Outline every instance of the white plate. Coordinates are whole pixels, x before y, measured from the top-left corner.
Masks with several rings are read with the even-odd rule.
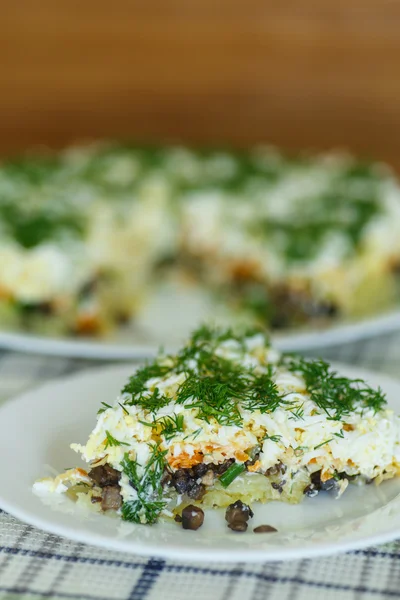
[[[204,526],[196,532],[182,530],[177,524],[158,524],[154,526],[135,525],[102,515],[78,511],[76,505],[66,498],[55,497],[49,504],[31,491],[35,479],[48,474],[48,464],[58,471],[79,464],[78,455],[68,448],[71,441],[85,441],[95,422],[95,416],[101,401],[108,402],[115,397],[132,370],[125,365],[91,370],[78,375],[53,382],[7,403],[0,409],[0,454],[3,458],[1,472],[0,506],[18,518],[44,530],[82,542],[133,553],[195,560],[248,561],[282,560],[322,555],[385,542],[400,536],[400,478],[385,482],[379,487],[372,485],[360,487],[352,486],[339,501],[323,493],[315,498],[305,498],[302,504],[295,506],[277,502],[253,505],[255,515],[248,532],[244,534],[235,534],[226,528],[223,511],[207,511]],[[387,394],[392,407],[400,413],[400,383],[381,375],[336,365],[346,376],[366,378],[373,386],[380,385]],[[254,534],[251,529],[260,524],[270,524],[278,529],[278,534]]]
[[[114,338],[101,340],[69,338],[56,338],[33,335],[22,333],[0,331],[0,347],[18,351],[61,356],[110,360],[141,359],[154,356],[162,345],[168,352],[176,349],[182,341],[186,339],[187,334],[193,327],[188,325],[185,321],[182,334],[176,334],[176,321],[169,317],[163,318],[164,328],[162,333],[158,336],[134,326],[128,326],[117,333]],[[400,329],[400,309],[390,313],[354,322],[336,325],[322,329],[291,331],[287,333],[273,335],[273,343],[278,349],[286,351],[304,351],[316,348],[336,345],[374,337]],[[191,323],[198,322],[194,319]]]

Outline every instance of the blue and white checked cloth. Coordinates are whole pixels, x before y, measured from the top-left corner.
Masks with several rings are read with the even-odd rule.
[[[150,559],[96,548],[73,542],[42,532],[24,524],[0,511],[0,600],[38,600],[51,598],[93,600],[315,600],[370,600],[380,598],[400,598],[400,541],[384,546],[318,559],[256,565],[248,564],[200,563],[168,561],[155,558]],[[99,362],[17,354],[4,351],[0,353],[0,402],[56,376],[98,366]],[[312,352],[327,359],[355,364],[400,377],[400,335],[393,334],[373,340]]]

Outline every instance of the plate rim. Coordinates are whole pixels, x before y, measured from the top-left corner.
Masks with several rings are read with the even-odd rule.
[[[386,528],[373,534],[365,534],[359,539],[336,540],[325,542],[317,542],[313,545],[280,548],[271,546],[267,549],[236,548],[215,550],[211,549],[196,549],[192,547],[173,548],[166,546],[157,546],[155,541],[143,545],[130,537],[129,541],[118,537],[113,538],[78,528],[70,529],[65,525],[44,518],[18,505],[13,504],[3,497],[0,488],[0,508],[16,518],[41,530],[75,541],[102,548],[143,556],[156,556],[165,558],[205,562],[212,560],[229,563],[242,562],[250,562],[283,561],[331,555],[389,542],[400,537],[400,527]],[[35,386],[12,398],[7,399],[0,407],[0,417],[18,403],[23,403],[30,396],[55,385],[63,385],[69,382],[78,384],[81,379],[86,380],[100,374],[108,377],[111,375],[120,378],[128,376],[138,367],[122,363],[84,369],[76,373],[50,379],[43,384]],[[400,380],[383,373],[360,367],[337,362],[332,362],[332,367],[338,371],[342,370],[363,377],[378,378],[383,385],[393,383],[400,387]]]
[[[7,331],[1,330],[0,335],[0,348],[43,355],[50,355],[69,358],[81,358],[103,360],[136,360],[150,358],[155,355],[163,344],[143,344],[139,343],[125,344],[84,339],[48,337],[28,333]],[[286,333],[271,335],[273,345],[278,349],[284,351],[307,351],[322,347],[329,347],[344,343],[355,342],[400,330],[400,308],[381,315],[373,316],[355,322],[343,323],[330,327],[300,331],[293,330]],[[165,347],[168,352],[176,350],[175,347]]]

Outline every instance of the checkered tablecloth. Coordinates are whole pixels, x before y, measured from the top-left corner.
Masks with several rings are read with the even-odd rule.
[[[0,600],[56,598],[94,600],[318,600],[366,600],[380,598],[400,598],[400,542],[326,558],[256,565],[248,564],[201,563],[169,561],[156,558],[146,558],[95,548],[47,534],[23,524],[0,510]],[[33,356],[0,351],[0,402],[48,379],[85,369],[97,367],[100,362],[51,357]],[[393,334],[372,340],[312,352],[327,359],[355,364],[400,377],[400,335]]]

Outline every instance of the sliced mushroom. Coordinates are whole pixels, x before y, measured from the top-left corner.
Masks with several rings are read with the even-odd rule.
[[[122,497],[120,493],[120,488],[119,484],[114,486],[105,486],[102,491],[102,510],[106,511],[107,510],[117,510],[121,507],[122,503]]]
[[[244,532],[246,531],[248,527],[248,523],[244,521],[234,521],[230,523],[229,522],[228,527],[233,531],[240,532]]]
[[[269,525],[261,525],[253,529],[253,532],[256,533],[270,533],[277,532],[277,529]]]
[[[106,464],[104,465],[97,466],[90,470],[88,476],[97,484],[101,487],[116,485],[118,484],[121,476],[120,472],[109,465]]]

